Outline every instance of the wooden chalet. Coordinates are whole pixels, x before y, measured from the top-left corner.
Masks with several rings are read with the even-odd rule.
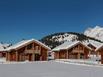
[[[50,51],[50,48],[45,45],[39,41],[38,41],[34,39],[29,39],[31,40],[24,40],[6,49],[6,60],[9,61],[27,61],[25,60],[32,61],[46,61],[48,56],[48,51]]]
[[[88,56],[91,51],[91,48],[84,44],[79,41],[76,41],[72,42],[66,42],[61,45],[57,47],[52,50],[54,53],[54,58],[57,59],[88,59]]]
[[[0,42],[0,58],[5,58],[6,56],[6,48],[7,48],[11,45],[7,44],[1,44]]]
[[[103,45],[103,43],[97,42],[91,42],[91,40],[89,44],[86,45],[89,46],[92,50],[90,54],[93,55],[97,55],[95,56],[99,58],[99,54],[100,56],[99,52],[96,52],[96,49],[101,46]]]
[[[100,59],[102,65],[103,63],[103,44],[100,46],[95,50],[98,54],[99,55],[101,56],[101,61]]]
[[[102,45],[102,43],[98,42],[91,42],[91,40],[89,44],[86,45],[88,46],[92,49],[91,54],[92,55],[98,55],[96,51],[95,53],[95,51],[98,47]]]

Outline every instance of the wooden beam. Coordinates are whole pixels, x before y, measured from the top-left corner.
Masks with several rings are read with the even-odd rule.
[[[8,51],[7,56],[8,61],[10,61],[10,51],[9,53]]]
[[[89,51],[88,49],[89,53],[89,58],[91,54],[91,53],[90,49]]]
[[[16,51],[16,61],[18,61],[18,51]]]
[[[67,54],[66,58],[68,59],[68,51],[67,49]]]
[[[6,61],[8,61],[8,52],[6,52]]]
[[[32,57],[32,61],[36,60],[35,59],[35,54],[33,52]]]
[[[34,51],[35,47],[33,46],[35,46],[33,42],[32,48]]]
[[[60,52],[58,52],[58,59],[60,59]]]
[[[34,52],[33,54],[32,52],[32,61],[35,61],[35,51]],[[35,50],[35,48],[35,44],[33,42],[33,50]]]
[[[99,57],[99,51],[97,51],[97,57]]]
[[[80,59],[80,45],[78,45],[78,59]]]
[[[78,53],[78,59],[80,59],[80,53]]]

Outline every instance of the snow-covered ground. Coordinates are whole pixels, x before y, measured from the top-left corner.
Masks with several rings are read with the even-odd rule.
[[[103,64],[100,63],[102,62],[88,60],[81,60],[69,59],[56,59],[55,62],[57,62],[67,64],[79,65],[83,66],[87,66],[98,67],[102,67],[103,69]]]
[[[35,62],[31,63],[17,64],[0,64],[0,77],[103,77],[103,73],[101,72],[103,72],[103,68],[101,67],[95,67],[81,66],[69,64],[60,63],[52,61],[48,61],[50,62]]]
[[[0,63],[2,63],[6,62],[6,58],[0,58]]]

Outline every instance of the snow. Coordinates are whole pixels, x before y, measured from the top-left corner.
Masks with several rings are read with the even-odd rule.
[[[91,58],[88,60],[97,61],[95,60],[100,60],[101,59],[101,55],[96,56],[98,55],[90,55],[89,57]]]
[[[29,40],[23,40],[17,43],[6,49],[8,51],[12,49],[16,49],[17,48],[25,45],[34,41],[35,42],[50,50],[50,48],[42,43],[35,39],[31,39]]]
[[[97,48],[101,46],[102,44],[103,46],[103,43],[98,42],[93,40],[89,40],[89,42],[86,41],[82,42],[86,45],[90,44]]]
[[[6,62],[6,58],[0,58],[0,63],[5,63]]]
[[[84,34],[88,36],[93,37],[95,38],[103,41],[103,27],[97,26],[93,28],[87,28],[89,29],[85,30]]]
[[[84,66],[78,65],[68,64],[60,63],[52,61],[48,62],[36,62],[32,63],[18,64],[0,64],[0,77],[103,77],[103,72],[102,74],[103,68],[101,67],[94,67]]]
[[[78,36],[74,34],[67,33],[65,32],[64,34],[60,34],[52,36],[50,39],[52,41],[58,42],[62,44],[63,43],[67,41],[73,41],[77,40],[79,36]],[[98,26],[97,26],[93,28],[89,28],[85,30],[84,35],[89,36],[95,38],[99,40],[102,40],[103,38],[103,28]],[[84,40],[84,42],[91,43],[91,42],[97,47],[98,47],[100,43],[99,42],[97,43],[98,42],[90,39],[86,39],[88,40]],[[47,45],[52,48],[54,46],[51,45]]]
[[[98,46],[95,51],[97,51],[101,48],[103,47],[103,43],[102,45]]]
[[[2,44],[0,42],[0,50],[3,50],[4,48]]]
[[[54,39],[57,41],[61,42],[64,41],[70,41],[77,38],[77,36],[72,34],[65,33],[64,35],[54,36],[51,38]],[[56,38],[57,39],[55,39],[55,38]]]
[[[5,43],[3,44],[0,43],[0,51],[4,51],[5,50],[4,47],[6,48],[10,45]]]
[[[68,49],[78,44],[79,43],[80,43],[86,47],[91,50],[92,49],[79,41],[73,41],[67,42],[69,41],[65,42],[61,45],[59,46],[58,46],[51,51],[58,51],[64,49]]]
[[[91,66],[92,64],[92,66],[96,65],[97,66],[101,66],[101,63],[98,61],[93,60],[89,59],[56,59],[56,62],[68,63],[69,65],[69,63],[72,64],[76,64],[88,66],[88,65]]]

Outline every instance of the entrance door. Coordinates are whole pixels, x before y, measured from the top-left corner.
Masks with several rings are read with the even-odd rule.
[[[35,61],[40,61],[40,55],[39,54],[35,54]]]
[[[29,54],[29,61],[32,61],[32,54]]]
[[[80,55],[80,59],[84,59],[84,54],[81,53]]]

